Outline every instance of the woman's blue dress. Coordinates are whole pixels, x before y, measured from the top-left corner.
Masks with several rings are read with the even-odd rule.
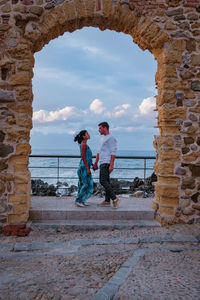
[[[82,158],[81,158],[77,172],[79,180],[78,183],[78,193],[76,198],[76,202],[80,202],[78,203],[84,202],[90,197],[93,195],[93,182],[92,175],[90,176],[87,175],[87,170],[83,161]],[[88,147],[86,151],[86,160],[89,167],[90,168],[92,164],[92,152],[88,145]]]

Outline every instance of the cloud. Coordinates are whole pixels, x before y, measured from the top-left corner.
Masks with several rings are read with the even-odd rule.
[[[48,123],[62,120],[63,121],[67,120],[72,117],[76,115],[77,115],[76,109],[74,107],[66,106],[65,108],[58,110],[49,112],[45,110],[40,110],[33,113],[33,121],[37,122],[38,123]]]
[[[143,99],[143,100],[139,107],[140,112],[142,116],[144,116],[148,117],[153,115],[154,111],[154,110],[156,107],[156,102],[154,97],[150,97]]]
[[[80,35],[75,36],[75,34],[70,36],[70,38],[68,37],[66,33],[65,36],[59,38],[56,42],[56,47],[66,49],[66,48],[77,49],[78,51],[82,51],[85,54],[96,59],[98,56],[98,59],[110,61],[118,62],[122,60],[122,57],[113,53],[114,52],[110,53],[104,48],[100,47],[96,45],[94,39],[91,43],[91,39],[86,37],[83,40]]]
[[[96,114],[101,114],[105,109],[104,105],[103,107],[103,103],[102,101],[98,99],[94,99],[92,103],[90,105],[90,110]]]
[[[121,104],[123,105],[119,105],[115,107],[113,112],[107,112],[105,115],[110,118],[120,118],[128,114],[129,112],[128,108],[129,110],[131,107],[131,105],[129,104]]]
[[[113,94],[113,90],[114,89],[110,88],[110,84],[114,84],[114,82],[115,82],[113,78],[108,76],[107,77],[99,75],[99,76],[95,78],[91,76],[93,75],[87,74],[84,76],[81,75],[73,72],[64,70],[64,71],[59,68],[55,67],[45,67],[40,65],[35,67],[34,70],[35,75],[37,79],[38,83],[36,81],[36,84],[40,84],[42,79],[46,86],[46,84],[50,84],[56,86],[56,88],[60,88],[60,86],[64,88],[66,87],[72,89],[70,88],[75,88],[79,90],[90,91],[97,91],[97,90],[101,91],[103,90],[107,92],[105,93]]]

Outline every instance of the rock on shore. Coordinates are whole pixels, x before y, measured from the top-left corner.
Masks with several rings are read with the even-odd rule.
[[[154,193],[154,187],[153,182],[157,181],[157,178],[154,172],[152,175],[144,180],[144,181],[138,177],[135,177],[133,181],[129,181],[116,179],[111,179],[111,185],[113,186],[114,190],[117,195],[125,194],[136,197],[153,197]],[[32,195],[37,196],[70,196],[75,195],[78,189],[76,185],[69,186],[65,181],[64,183],[58,182],[56,186],[43,181],[40,179],[36,180],[31,180],[32,188]],[[105,193],[103,188],[100,183],[94,182],[94,195],[97,195],[103,197]]]

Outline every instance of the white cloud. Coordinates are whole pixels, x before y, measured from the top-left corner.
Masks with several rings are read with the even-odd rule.
[[[124,116],[128,114],[129,110],[127,109],[131,108],[131,105],[129,104],[121,104],[123,105],[119,105],[115,107],[113,112],[107,112],[105,115],[110,118],[119,118]]]
[[[35,78],[37,77],[37,81],[40,83],[42,79],[44,83],[45,84],[52,84],[58,88],[60,87],[75,88],[79,90],[89,90],[87,91],[93,90],[97,91],[98,90],[102,91],[103,90],[107,92],[112,94],[113,90],[108,86],[109,82],[106,82],[107,78],[101,78],[101,76],[100,75],[100,79],[89,76],[84,77],[76,73],[60,69],[61,68],[48,67],[44,67],[40,65],[34,68]],[[110,78],[111,82],[112,78]],[[56,81],[56,86],[55,84]]]
[[[154,112],[153,110],[156,108],[156,102],[154,97],[149,97],[144,99],[143,100],[141,104],[140,104],[139,108],[141,115],[145,116],[149,117],[147,116],[152,116]]]
[[[103,103],[102,101],[98,99],[94,99],[92,103],[90,105],[90,110],[96,114],[101,114],[105,109],[104,105],[103,107]]]
[[[95,45],[95,41],[90,42],[92,41],[91,40],[86,38],[84,39],[81,38],[79,34],[77,38],[75,35],[71,35],[70,38],[65,35],[57,40],[56,43],[56,47],[67,49],[65,48],[71,48],[76,49],[83,52],[91,57],[97,58],[103,60],[116,61],[114,62],[119,61],[118,62],[122,60],[122,57],[113,53],[109,53],[106,49]]]
[[[65,108],[58,110],[49,112],[45,110],[40,110],[33,113],[33,121],[37,122],[38,123],[47,123],[51,122],[58,121],[62,120],[63,121],[67,120],[73,116],[77,115],[76,110],[74,107],[66,106]]]

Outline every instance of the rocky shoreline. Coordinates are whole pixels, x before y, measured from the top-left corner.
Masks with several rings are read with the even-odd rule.
[[[115,179],[111,179],[111,183],[113,187],[116,194],[119,195],[126,194],[127,196],[140,197],[140,198],[153,197],[154,195],[154,187],[153,182],[157,182],[157,177],[154,172],[152,175],[144,180],[143,180],[138,177],[136,177],[131,181]],[[78,189],[77,185],[70,185],[66,182],[58,182],[57,185],[49,184],[40,179],[35,180],[31,179],[31,194],[34,196],[57,196],[55,197],[64,196],[72,196],[76,194]],[[104,189],[100,183],[94,182],[94,195],[97,195],[103,198],[104,194]]]

